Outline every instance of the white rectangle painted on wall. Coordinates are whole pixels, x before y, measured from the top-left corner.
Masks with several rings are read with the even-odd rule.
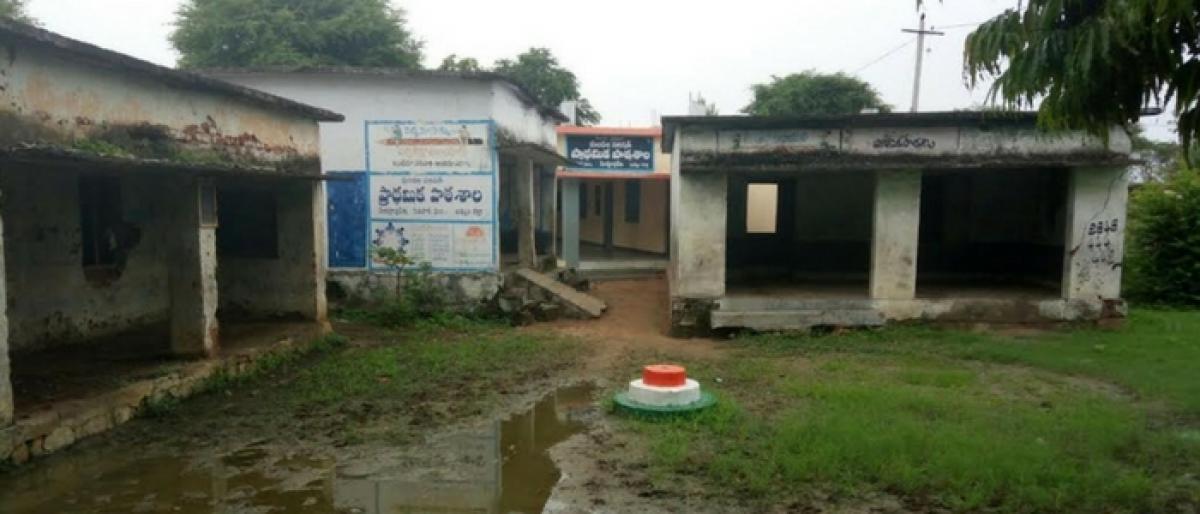
[[[367,123],[368,166],[371,172],[384,173],[484,173],[493,171],[493,148],[490,123],[474,121],[420,122],[395,122],[373,121]]]
[[[369,187],[368,196],[370,223],[368,241],[371,248],[386,247],[401,249],[417,264],[428,263],[437,271],[489,271],[498,269],[497,206],[499,197],[496,148],[490,119],[461,121],[368,121],[365,128]],[[387,268],[385,264],[371,256],[370,268],[378,270]]]
[[[370,177],[371,205],[371,218],[378,220],[428,220],[487,222],[493,219],[493,183],[491,175],[396,175],[374,174]]]

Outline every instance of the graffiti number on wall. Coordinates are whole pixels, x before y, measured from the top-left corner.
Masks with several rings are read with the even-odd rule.
[[[905,134],[898,136],[888,134],[873,141],[873,147],[876,149],[900,149],[904,148],[921,149],[936,149],[936,141],[926,137],[912,136]]]
[[[1089,224],[1087,230],[1087,241],[1088,257],[1091,263],[1097,265],[1107,265],[1115,268],[1120,266],[1113,240],[1114,235],[1119,234],[1121,229],[1119,219],[1114,219],[1110,221],[1097,221]]]

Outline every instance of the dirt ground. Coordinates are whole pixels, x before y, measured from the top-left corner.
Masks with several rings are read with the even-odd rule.
[[[534,325],[524,330],[547,330],[580,338],[594,350],[585,364],[586,371],[602,376],[616,365],[625,363],[624,358],[632,352],[643,354],[653,353],[679,357],[710,358],[724,356],[722,342],[708,339],[677,339],[666,336],[669,324],[669,304],[666,279],[659,277],[654,278],[597,282],[589,293],[605,301],[609,307],[601,318],[593,320],[562,320],[553,323]],[[639,370],[628,370],[635,375]]]

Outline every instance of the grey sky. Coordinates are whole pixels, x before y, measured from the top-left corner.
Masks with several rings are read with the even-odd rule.
[[[605,125],[648,125],[656,115],[685,113],[688,92],[697,92],[716,103],[722,114],[734,114],[750,100],[749,85],[780,75],[805,70],[856,72],[880,91],[886,101],[901,110],[909,109],[915,45],[909,45],[867,67],[877,58],[915,38],[899,29],[917,25],[914,0],[741,0],[736,2],[700,0],[608,0],[601,2],[553,0],[406,0],[392,2],[407,10],[410,29],[425,42],[426,65],[434,66],[447,54],[475,57],[487,65],[497,58],[512,56],[532,46],[548,46],[581,80],[583,92],[602,113]],[[173,65],[176,57],[167,40],[180,0],[31,0],[28,9],[49,30],[161,64]],[[1015,5],[1017,0],[946,0],[928,5],[929,24],[945,28],[947,36],[930,38],[922,90],[921,110],[945,110],[979,105],[986,99],[986,89],[967,90],[961,75],[962,47],[971,26]],[[1174,138],[1173,125],[1167,117],[1144,120],[1150,134],[1157,138]]]

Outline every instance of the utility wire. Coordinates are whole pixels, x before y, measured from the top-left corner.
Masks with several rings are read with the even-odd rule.
[[[872,66],[911,45],[915,43],[917,39],[913,38],[899,46],[896,47],[888,51],[882,55],[865,64],[851,72],[852,75],[856,74]]]

